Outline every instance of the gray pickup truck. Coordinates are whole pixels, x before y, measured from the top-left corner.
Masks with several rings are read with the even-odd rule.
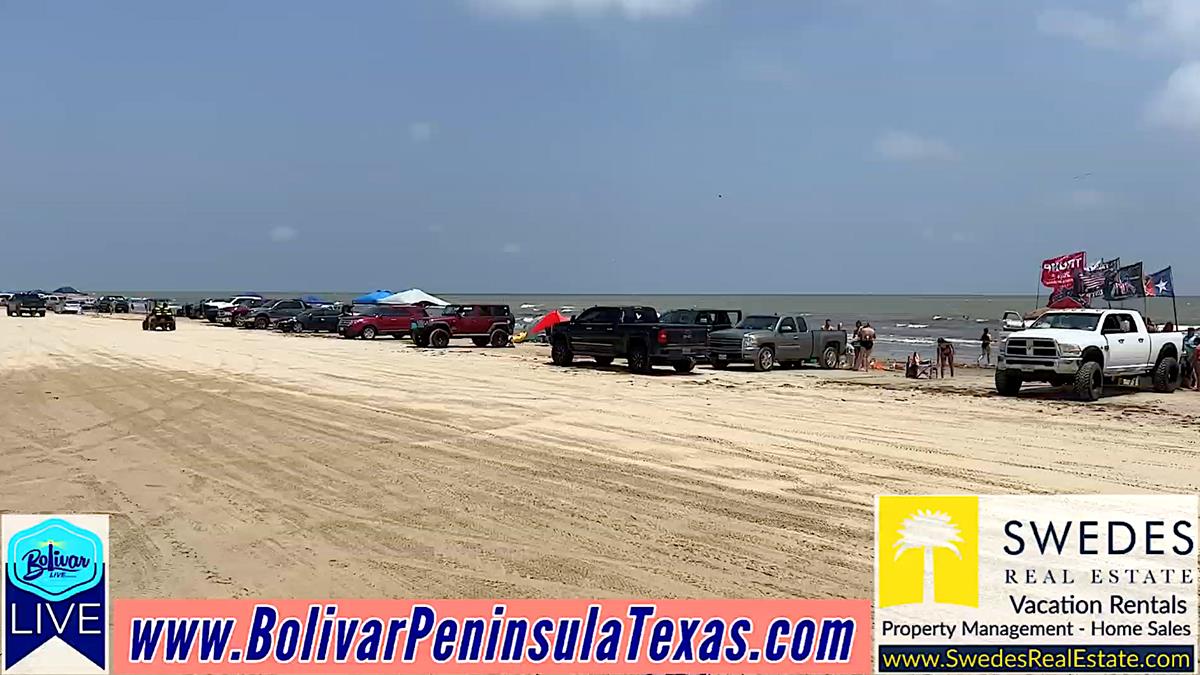
[[[846,332],[838,330],[810,330],[804,318],[796,315],[750,315],[732,328],[709,333],[709,361],[713,368],[720,370],[732,363],[752,363],[756,371],[768,371],[777,365],[787,367],[814,360],[823,368],[830,369],[836,367],[840,355],[845,349],[847,338]]]

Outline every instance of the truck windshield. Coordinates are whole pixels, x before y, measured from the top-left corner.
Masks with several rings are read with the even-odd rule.
[[[775,316],[749,316],[738,323],[737,327],[741,329],[754,330],[773,330],[779,319]]]
[[[659,319],[660,323],[679,324],[692,324],[697,323],[697,312],[688,310],[674,310],[663,313]]]
[[[1029,328],[1034,329],[1062,329],[1073,330],[1094,331],[1098,325],[1100,314],[1070,314],[1064,313],[1056,314],[1050,313],[1038,318]]]

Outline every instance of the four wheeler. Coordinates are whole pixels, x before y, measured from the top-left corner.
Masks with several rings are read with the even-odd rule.
[[[176,327],[176,322],[174,310],[170,305],[169,301],[165,300],[154,300],[151,308],[149,312],[142,322],[142,329],[147,331],[160,329],[170,331],[174,331]]]

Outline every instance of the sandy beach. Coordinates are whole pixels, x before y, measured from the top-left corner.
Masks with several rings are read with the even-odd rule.
[[[554,368],[546,348],[420,350],[401,340],[356,341],[237,330],[183,319],[175,333],[145,333],[129,319],[49,315],[43,319],[0,319],[0,442],[5,451],[0,510],[24,512],[98,512],[112,514],[112,595],[121,597],[871,597],[872,496],[879,493],[1200,492],[1200,394],[1113,393],[1098,404],[1082,405],[1049,393],[1005,400],[992,395],[990,373],[977,371],[941,382],[913,382],[891,373],[866,374],[805,369],[759,374],[744,369],[633,377],[620,368]]]

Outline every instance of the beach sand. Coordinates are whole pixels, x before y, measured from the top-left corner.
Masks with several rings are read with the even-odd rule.
[[[1197,492],[1200,488],[1200,394],[1118,393],[1089,406],[1048,394],[1013,400],[992,396],[989,373],[977,371],[943,382],[913,382],[891,373],[866,374],[805,369],[760,374],[745,370],[632,377],[620,368],[555,368],[546,348],[420,350],[401,340],[354,341],[238,330],[183,319],[174,333],[144,333],[134,320],[50,315],[43,319],[0,318],[0,444],[5,450],[0,510],[22,512],[98,512],[111,514],[113,597],[871,597],[873,496],[880,493]]]

